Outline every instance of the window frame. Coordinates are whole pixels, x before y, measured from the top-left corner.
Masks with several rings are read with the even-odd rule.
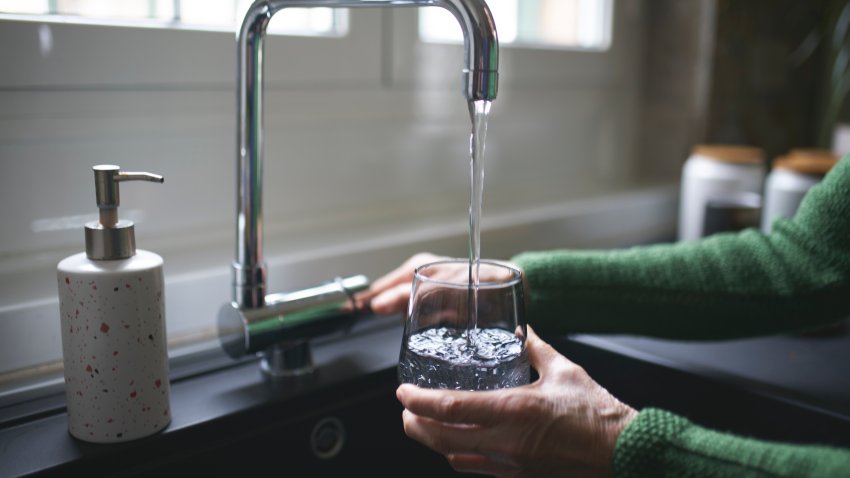
[[[500,45],[500,88],[520,88],[537,87],[562,88],[569,86],[597,85],[601,81],[607,84],[618,83],[621,87],[627,79],[625,75],[638,69],[640,59],[630,54],[634,42],[640,42],[640,26],[635,24],[641,15],[641,7],[637,3],[612,0],[610,12],[610,43],[606,49],[548,47],[525,43],[508,44]],[[419,39],[416,9],[395,9],[390,30],[393,48],[391,69],[394,83],[405,86],[454,87],[452,83],[456,76],[455,67],[463,56],[462,44],[425,42]],[[429,58],[446,58],[431,65],[416,74],[417,63]]]
[[[235,87],[236,49],[235,33],[221,30],[171,26],[168,22],[152,21],[128,22],[112,22],[51,15],[0,15],[0,60],[16,66],[0,70],[0,90],[127,89],[163,88],[168,89]],[[339,86],[351,83],[379,85],[381,77],[380,63],[381,19],[372,9],[350,9],[347,36],[268,35],[265,40],[266,64],[266,87],[271,89],[307,85]],[[285,9],[276,15],[286,15]]]

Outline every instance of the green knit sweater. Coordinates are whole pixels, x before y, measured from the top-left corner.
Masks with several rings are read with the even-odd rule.
[[[778,219],[769,237],[754,230],[714,235],[703,240],[608,251],[582,251],[568,250],[524,253],[511,259],[525,271],[529,287],[528,313],[531,323],[542,333],[608,333],[635,334],[686,340],[721,339],[773,334],[814,328],[850,316],[850,156],[841,160],[818,186],[809,191],[793,220]],[[706,430],[668,412],[650,409],[642,411],[619,438],[614,459],[615,476],[850,476],[850,451],[765,443]]]

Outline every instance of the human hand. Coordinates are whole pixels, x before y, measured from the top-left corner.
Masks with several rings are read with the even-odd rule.
[[[357,308],[362,310],[369,306],[374,313],[381,315],[386,315],[400,313],[406,310],[410,296],[416,268],[431,262],[450,259],[449,257],[423,252],[413,255],[397,268],[378,279],[365,291],[355,294],[355,304]],[[460,268],[447,268],[434,275],[430,278],[448,282],[462,282],[468,280],[468,270]],[[481,281],[485,282],[489,280],[504,280],[504,277],[488,277],[482,272]],[[491,261],[506,265],[514,269],[520,270],[517,265],[504,261]],[[527,294],[527,283],[525,285]]]
[[[433,254],[424,252],[416,254],[408,259],[397,268],[373,282],[367,290],[355,295],[355,302],[358,308],[362,309],[369,305],[375,314],[384,315],[399,313],[405,310],[410,296],[412,283],[415,270],[418,266],[446,258]]]
[[[538,371],[540,379],[531,384],[514,388],[486,391],[462,391],[426,389],[403,383],[397,390],[397,397],[404,406],[403,419],[405,434],[446,456],[452,467],[458,471],[491,474],[498,476],[610,476],[615,443],[621,432],[637,414],[635,410],[619,401],[591,379],[584,370],[561,355],[537,336],[529,326],[527,344],[531,365]]]

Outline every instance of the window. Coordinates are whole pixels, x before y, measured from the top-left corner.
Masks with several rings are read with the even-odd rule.
[[[603,50],[610,45],[610,24],[611,0],[492,0],[488,2],[498,28],[500,44],[550,48],[596,49]],[[436,8],[428,8],[422,10],[419,20],[420,39],[427,42],[462,42],[460,29],[447,10]]]
[[[233,32],[253,0],[208,1],[204,0],[0,0],[0,13],[53,15],[76,18],[80,20],[111,22],[157,23],[163,26],[202,29],[225,29]],[[347,32],[347,10],[326,8],[292,8],[284,15],[275,16],[268,29],[269,33],[311,36],[344,36]]]

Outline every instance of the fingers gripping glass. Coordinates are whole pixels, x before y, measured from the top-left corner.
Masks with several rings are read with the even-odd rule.
[[[530,369],[525,345],[526,331],[522,278],[520,270],[491,261],[481,261],[479,271],[480,282],[477,292],[477,310],[473,305],[475,292],[469,282],[469,260],[455,259],[427,264],[416,268],[401,348],[398,372],[400,383],[411,383],[427,388],[470,390],[484,390],[518,386],[530,382]]]

